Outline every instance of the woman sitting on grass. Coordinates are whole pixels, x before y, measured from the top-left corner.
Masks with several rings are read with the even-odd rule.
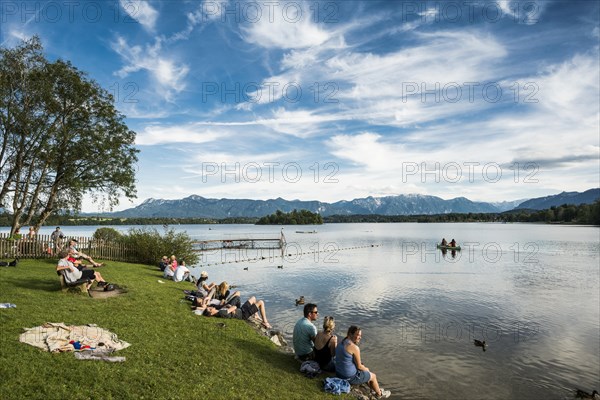
[[[87,279],[98,282],[98,286],[104,287],[108,284],[103,278],[99,272],[92,270],[82,268],[80,271],[70,260],[69,262],[70,252],[67,250],[63,250],[59,252],[59,260],[56,269],[59,272],[64,276],[67,283],[73,283],[81,279]]]
[[[164,278],[173,278],[175,274],[175,270],[177,269],[178,265],[177,259],[175,255],[172,255],[169,260],[169,264],[164,268],[163,274]]]
[[[206,271],[202,271],[200,275],[200,278],[196,283],[197,288],[196,293],[197,291],[196,296],[199,297],[206,297],[209,295],[210,291],[214,289],[216,286],[215,282],[208,284],[206,283],[208,278],[208,274]]]
[[[242,294],[238,291],[236,291],[230,295],[229,284],[225,281],[224,281],[216,287],[213,287],[209,292],[207,296],[201,297],[197,297],[194,303],[197,308],[205,308],[209,305],[213,306],[218,309],[219,309],[226,305],[235,305],[240,306],[240,302],[239,298]]]
[[[391,396],[391,391],[380,388],[375,374],[371,372],[367,367],[362,364],[360,348],[358,346],[362,337],[362,330],[358,327],[353,325],[348,328],[347,335],[337,347],[335,355],[335,368],[337,377],[348,381],[352,385],[360,385],[367,382],[369,386],[376,394],[377,398],[387,398]]]
[[[323,323],[323,330],[317,334],[314,341],[315,347],[315,359],[319,364],[320,368],[325,371],[335,372],[335,351],[337,344],[337,336],[333,333],[335,326],[335,322],[334,317],[329,316],[325,316]]]
[[[224,318],[231,318],[247,320],[260,312],[261,324],[264,328],[268,329],[272,328],[267,319],[265,307],[263,300],[258,300],[253,296],[245,302],[241,307],[234,305],[229,305],[219,309],[213,306],[209,306],[204,310],[203,315],[208,317],[213,316]],[[234,299],[238,299],[237,304],[239,304],[239,296],[234,296]]]

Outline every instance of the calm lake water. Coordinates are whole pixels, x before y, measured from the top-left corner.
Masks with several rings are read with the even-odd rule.
[[[293,301],[300,296],[318,304],[320,313],[319,328],[325,315],[334,315],[337,323],[336,333],[342,337],[351,323],[363,328],[362,353],[364,364],[377,374],[383,387],[392,391],[394,397],[409,399],[573,399],[575,388],[600,389],[600,229],[595,227],[512,224],[400,224],[336,224],[284,228],[288,246],[282,258],[280,251],[232,250],[207,253],[195,273],[206,269],[212,282],[227,281],[238,286],[244,297],[252,295],[265,299],[270,322],[290,338],[294,322],[303,314]],[[254,234],[279,236],[280,227],[243,225],[177,225],[196,239],[225,239]],[[456,239],[463,248],[460,253],[443,255],[434,245],[443,238]],[[97,227],[64,227],[67,235],[91,235]],[[486,352],[472,343],[474,339],[485,340],[488,345]],[[296,230],[313,231],[318,233],[300,234]],[[41,233],[50,233],[51,226]],[[129,227],[114,227],[124,231]]]

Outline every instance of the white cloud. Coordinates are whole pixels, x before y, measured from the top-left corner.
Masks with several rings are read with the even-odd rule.
[[[119,2],[124,11],[132,18],[137,21],[146,29],[152,31],[155,29],[156,22],[158,18],[158,12],[150,5],[148,1],[144,0],[119,0]]]
[[[338,120],[340,117],[336,115],[317,114],[316,112],[308,110],[287,110],[281,107],[273,111],[274,118],[256,121],[263,125],[269,127],[275,131],[302,138],[306,138],[314,135],[318,133],[318,127],[323,123]]]
[[[246,25],[241,28],[246,41],[266,48],[276,48],[283,49],[306,48],[323,44],[331,37],[331,34],[319,25],[314,23],[312,13],[306,3],[294,2],[277,2],[269,12],[262,12],[261,17],[256,21],[247,21]]]
[[[225,16],[225,12],[230,8],[230,1],[228,0],[219,1],[207,0],[203,0],[195,11],[191,13],[189,13],[187,17],[192,26],[211,21],[217,21],[221,19]]]
[[[126,63],[116,74],[122,78],[127,76],[131,73],[143,70],[148,71],[157,84],[157,91],[166,101],[171,101],[174,93],[178,93],[185,89],[186,85],[184,80],[189,71],[189,67],[185,64],[181,64],[176,61],[161,54],[162,50],[162,43],[158,39],[152,47],[148,45],[143,48],[137,45],[130,47],[124,38],[118,37],[116,42],[112,43],[113,50],[117,52]]]
[[[332,114],[318,114],[314,111],[304,109],[292,110],[288,110],[282,107],[273,110],[271,114],[273,118],[264,118],[260,117],[252,120],[223,122],[215,121],[205,121],[196,123],[197,125],[210,126],[240,127],[257,126],[263,126],[272,129],[266,134],[271,135],[275,133],[282,133],[301,138],[306,138],[318,133],[318,129],[321,123],[336,121],[342,118],[338,115]]]
[[[547,0],[533,0],[525,2],[517,0],[497,0],[497,4],[499,7],[501,12],[505,17],[510,18],[519,23],[530,25],[536,24],[540,19],[541,15],[549,1]],[[496,18],[491,16],[494,15],[494,11],[489,11],[490,15],[490,18],[494,19]]]
[[[1,40],[0,45],[7,48],[15,47],[21,44],[24,40],[28,40],[37,33],[30,22],[38,15],[37,13],[25,23],[8,21],[6,22],[2,22],[3,26],[0,29],[1,32],[0,37]],[[45,38],[41,37],[40,38],[43,42]]]
[[[215,141],[223,138],[227,134],[221,131],[217,132],[203,127],[196,124],[190,124],[179,126],[165,126],[155,125],[147,126],[142,132],[137,134],[136,141],[136,145],[152,145],[168,143],[206,143]]]
[[[592,127],[597,126],[600,107],[599,103],[600,83],[598,79],[598,72],[600,68],[597,50],[595,53],[586,55],[582,54],[575,55],[572,59],[560,64],[549,67],[545,73],[529,80],[540,90],[535,94],[535,98],[539,98],[538,106],[550,113],[558,115],[565,122]]]

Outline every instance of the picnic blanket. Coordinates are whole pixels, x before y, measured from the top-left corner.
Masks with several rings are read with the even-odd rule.
[[[31,328],[24,328],[25,332],[20,335],[19,341],[37,347],[50,352],[56,352],[75,351],[75,346],[70,342],[78,342],[84,347],[110,349],[114,351],[126,348],[130,346],[130,344],[121,340],[113,333],[94,324],[82,325],[77,326],[73,325],[68,325],[62,323],[45,323],[44,325]]]

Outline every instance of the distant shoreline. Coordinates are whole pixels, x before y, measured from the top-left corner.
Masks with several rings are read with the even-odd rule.
[[[600,199],[593,204],[569,205],[554,206],[548,209],[539,210],[527,209],[512,210],[501,213],[455,213],[403,215],[359,214],[322,216],[302,209],[297,213],[300,217],[305,214],[313,216],[318,216],[318,220],[324,223],[431,223],[482,222],[505,223],[543,223],[571,225],[600,225]],[[280,217],[270,223],[263,223],[273,216],[261,217],[237,217],[217,218],[195,217],[132,217],[128,218],[114,217],[83,216],[75,214],[52,216],[45,221],[45,226],[81,226],[92,225],[96,226],[117,225],[175,225],[179,224],[200,225],[245,224],[263,225],[284,226],[276,222],[288,221]],[[10,214],[0,214],[0,226],[10,226],[12,222]],[[299,222],[313,222],[312,218],[291,218]],[[310,223],[306,224],[297,223],[285,226],[292,226],[315,225]],[[282,217],[290,214],[277,211]],[[290,215],[295,215],[293,210]]]

